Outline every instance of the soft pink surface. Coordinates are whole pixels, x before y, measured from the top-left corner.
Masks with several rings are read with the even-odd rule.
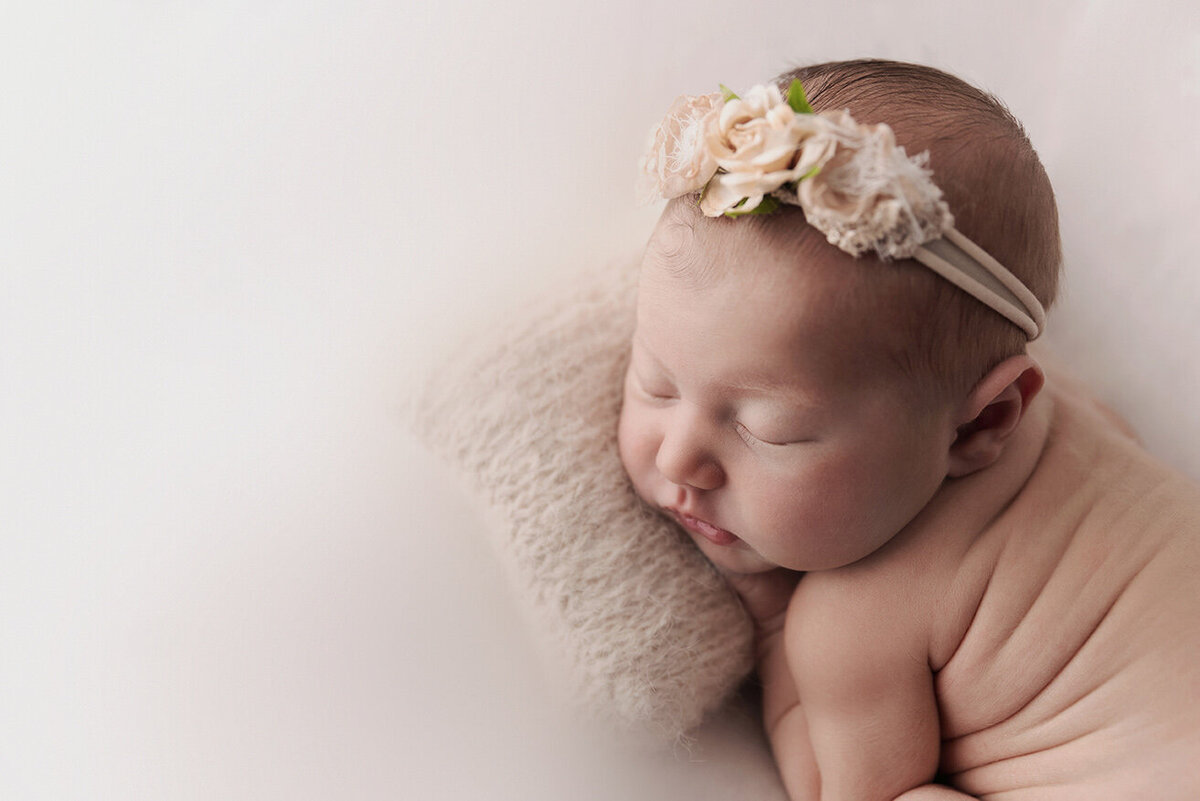
[[[332,3],[95,8],[48,2],[12,10],[0,32],[5,119],[0,138],[0,583],[1,797],[70,799],[771,798],[772,771],[743,714],[701,731],[694,752],[628,759],[567,734],[540,701],[539,682],[499,574],[474,532],[478,522],[451,481],[401,434],[395,405],[405,376],[483,309],[507,306],[550,274],[625,252],[647,235],[655,212],[634,208],[631,183],[647,129],[676,94],[751,85],[797,61],[874,54],[945,66],[998,93],[1026,123],[1058,189],[1071,276],[1048,337],[1070,364],[1138,428],[1153,451],[1200,477],[1200,388],[1199,247],[1200,15],[1191,1],[1131,5],[1084,2],[765,3],[748,15],[721,3],[470,3],[430,5]]]

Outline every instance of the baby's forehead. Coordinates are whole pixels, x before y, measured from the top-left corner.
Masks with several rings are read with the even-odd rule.
[[[750,216],[735,218],[707,218],[699,212],[694,199],[684,198],[669,203],[647,243],[643,266],[663,271],[693,286],[701,287],[723,279],[769,281],[791,284],[806,283],[809,291],[815,290],[817,284],[846,278],[846,265],[855,261],[826,242],[823,236],[805,223],[800,210],[776,211],[769,220]]]
[[[729,336],[754,335],[777,346],[792,346],[796,337],[812,337],[816,330],[862,329],[872,316],[869,302],[855,303],[854,278],[838,253],[835,258],[798,252],[769,237],[721,229],[694,229],[674,230],[674,225],[662,232],[662,239],[649,247],[643,263],[640,295],[645,314],[663,315],[668,308],[691,310],[721,308],[727,316],[741,320],[743,329],[728,328]],[[773,335],[763,339],[765,329]]]
[[[801,214],[797,220],[771,220],[769,225],[747,218],[709,220],[664,215],[648,246],[642,270],[643,313],[654,315],[666,305],[686,307],[701,293],[725,293],[745,312],[745,329],[729,329],[729,336],[759,346],[764,340],[776,348],[824,349],[837,357],[890,370],[895,364],[906,361],[931,300],[930,287],[937,279],[915,265],[849,256],[828,243],[821,234],[805,224]],[[772,329],[774,336],[762,337],[763,327]]]

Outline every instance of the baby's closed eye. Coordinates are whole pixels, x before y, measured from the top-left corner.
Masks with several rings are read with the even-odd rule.
[[[765,446],[777,448],[809,442],[810,438],[793,433],[786,433],[780,430],[774,430],[769,426],[760,426],[756,425],[757,433],[741,422],[737,422],[736,427],[739,433],[745,441],[752,446]]]
[[[676,399],[678,395],[674,386],[666,379],[641,376],[636,371],[631,374],[632,383],[640,394],[649,399],[659,401]]]

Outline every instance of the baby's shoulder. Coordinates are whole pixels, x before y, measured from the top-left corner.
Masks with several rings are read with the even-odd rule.
[[[870,673],[878,667],[905,664],[927,664],[928,642],[927,629],[911,588],[886,580],[885,576],[856,568],[841,568],[836,570],[807,573],[800,581],[789,605],[784,628],[784,647],[793,670],[823,683],[852,683],[858,686],[870,682]]]
[[[1066,376],[1054,376],[1047,388],[1054,410],[1050,434],[1043,454],[1022,495],[1026,515],[1039,515],[1045,511],[1058,511],[1061,520],[1063,508],[1077,507],[1082,514],[1077,522],[1081,533],[1101,527],[1108,537],[1136,534],[1166,517],[1176,521],[1175,532],[1191,536],[1200,525],[1200,484],[1157,458],[1144,447],[1130,423],[1078,381]]]
[[[801,579],[789,606],[786,625],[790,639],[802,642],[806,648],[826,648],[839,644],[857,643],[874,651],[922,649],[928,637],[928,609],[942,582],[938,577],[941,572],[935,564],[919,564],[898,555],[876,554],[855,564],[832,570],[809,572]],[[850,641],[846,639],[848,633],[854,633]]]

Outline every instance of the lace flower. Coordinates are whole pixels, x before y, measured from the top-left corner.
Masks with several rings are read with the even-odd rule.
[[[809,223],[826,235],[829,242],[855,257],[872,250],[885,259],[909,258],[925,242],[941,237],[944,231],[953,225],[953,218],[926,166],[926,153],[910,159],[896,143],[893,132],[886,124],[858,125],[846,111],[824,112],[836,132],[836,152],[823,169],[797,184],[796,195]]]
[[[715,121],[722,103],[722,96],[719,92],[701,96],[678,96],[662,121],[653,132],[646,152],[640,162],[639,195],[648,203],[657,197],[672,198],[699,190],[712,178],[718,167],[715,156],[707,146],[705,132]]]

